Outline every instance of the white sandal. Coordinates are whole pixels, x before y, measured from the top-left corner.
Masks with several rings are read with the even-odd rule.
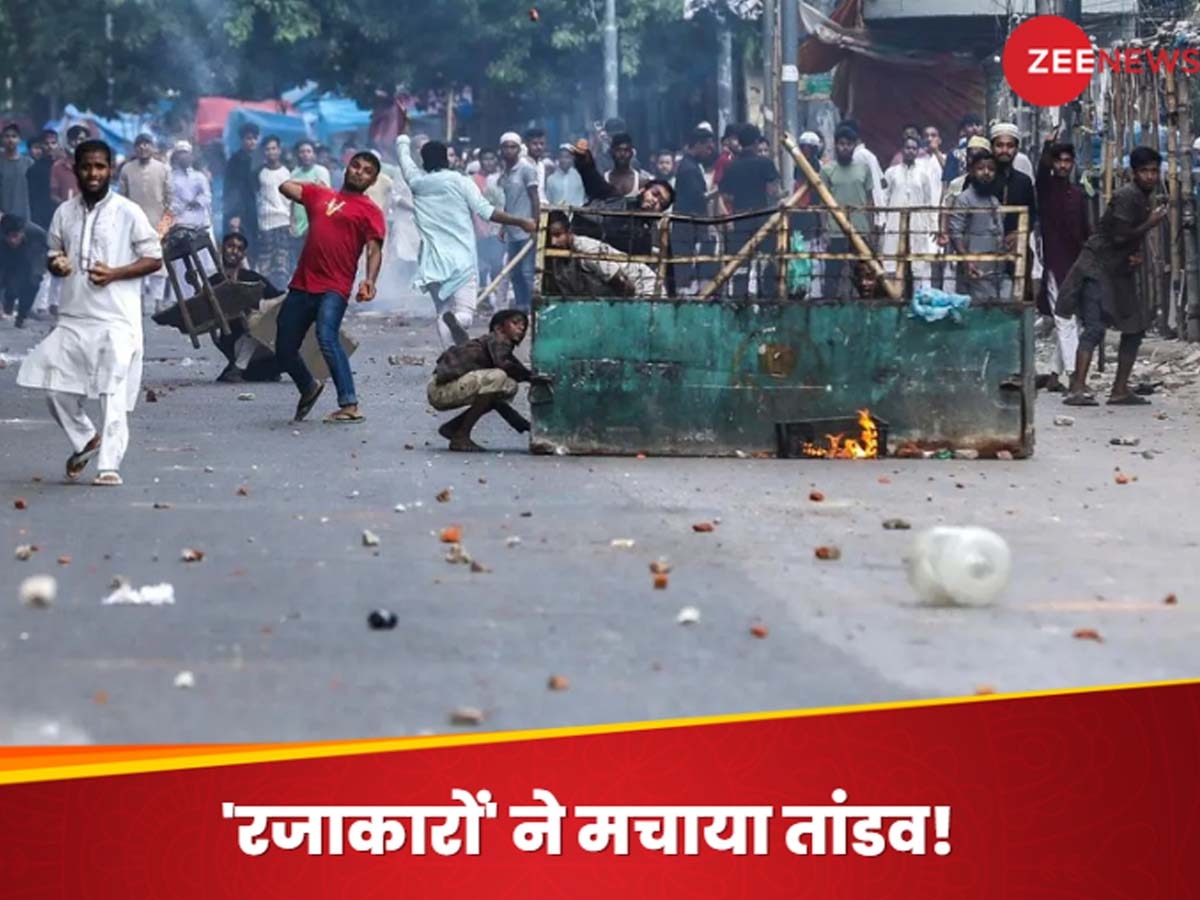
[[[100,472],[93,480],[92,484],[95,486],[119,486],[123,484],[121,476],[115,471]]]

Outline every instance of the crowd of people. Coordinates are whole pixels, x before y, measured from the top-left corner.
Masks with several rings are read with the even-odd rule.
[[[738,252],[782,199],[782,180],[764,136],[754,125],[730,126],[720,138],[703,122],[687,137],[681,152],[666,149],[646,156],[648,172],[623,121],[609,120],[592,138],[562,144],[551,158],[542,129],[501,134],[497,147],[471,150],[402,131],[392,149],[344,147],[340,165],[309,140],[290,147],[249,125],[225,166],[219,218],[210,179],[183,138],[164,152],[148,134],[136,138],[133,157],[119,165],[110,147],[76,126],[67,132],[65,149],[46,131],[22,155],[16,125],[0,132],[0,263],[6,306],[22,327],[40,293],[49,294],[57,326],[22,364],[17,383],[46,391],[51,412],[72,443],[66,474],[73,480],[98,456],[97,484],[116,484],[140,384],[144,313],[163,304],[163,244],[175,227],[221,233],[220,264],[212,279],[260,283],[269,307],[216,342],[229,362],[221,380],[290,375],[299,394],[295,420],[309,416],[325,386],[300,351],[310,333],[338,396],[330,424],[363,422],[341,328],[349,302],[373,302],[385,263],[404,267],[413,289],[428,295],[444,350],[427,390],[431,407],[465,410],[439,429],[454,451],[479,450],[470,433],[481,416],[495,410],[519,432],[530,426],[508,403],[520,383],[539,379],[512,354],[526,333],[534,288],[533,237],[542,208],[548,208],[547,246],[576,252],[547,256],[542,289],[552,294],[647,296],[666,287],[669,295],[688,296],[713,275],[713,262]],[[1149,315],[1132,288],[1144,236],[1166,216],[1165,207],[1152,208],[1162,161],[1157,151],[1141,146],[1130,155],[1131,182],[1118,190],[1094,229],[1075,172],[1075,148],[1048,134],[1034,167],[1014,125],[967,115],[961,120],[956,147],[944,150],[937,127],[907,126],[885,170],[850,120],[837,126],[831,155],[814,132],[799,136],[800,153],[849,222],[830,228],[828,214],[799,193],[789,199],[793,243],[847,255],[811,266],[798,280],[770,269],[770,243],[759,268],[744,266],[726,296],[792,297],[873,295],[879,284],[853,259],[851,229],[894,270],[900,240],[923,257],[910,267],[912,286],[966,291],[975,303],[1011,299],[1011,255],[1022,237],[1020,208],[1033,236],[1031,252],[1043,270],[1039,303],[1055,324],[1060,352],[1044,386],[1062,388],[1060,376],[1069,376],[1068,405],[1096,405],[1086,386],[1087,370],[1108,326],[1123,333],[1110,404],[1147,404],[1127,383]],[[491,317],[486,334],[471,338],[482,287],[508,273],[512,302]],[[83,410],[86,398],[101,400],[102,425],[96,429]],[[973,257],[961,265],[938,264],[938,248]],[[678,215],[664,240],[658,214]],[[909,232],[898,226],[907,208]],[[697,254],[702,261],[669,263]]]

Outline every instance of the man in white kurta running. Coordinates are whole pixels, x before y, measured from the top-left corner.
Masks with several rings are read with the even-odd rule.
[[[50,412],[71,441],[72,453],[66,464],[67,479],[78,480],[91,459],[99,455],[96,485],[121,485],[119,468],[128,444],[128,413],[134,409],[141,382],[143,339],[140,295],[142,278],[160,269],[162,253],[160,239],[143,211],[133,202],[108,190],[112,174],[112,149],[102,141],[85,141],[76,148],[74,169],[82,192],[58,207],[50,224],[48,270],[62,282],[57,327],[26,357],[18,373],[18,385],[46,390]],[[103,421],[99,432],[84,411],[87,399],[99,399]]]
[[[472,212],[482,219],[521,229],[531,234],[537,229],[532,220],[510,215],[495,207],[484,198],[473,180],[450,168],[446,145],[436,141],[427,142],[420,150],[424,171],[418,168],[411,155],[409,135],[403,134],[397,138],[396,151],[403,177],[413,195],[416,225],[422,239],[414,288],[428,292],[432,297],[438,317],[437,326],[443,345],[465,343],[469,338],[466,329],[472,324],[477,302],[478,285],[477,252]]]

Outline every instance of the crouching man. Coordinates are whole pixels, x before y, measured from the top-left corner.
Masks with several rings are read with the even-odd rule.
[[[488,334],[447,349],[438,357],[434,376],[427,388],[428,403],[438,411],[467,408],[438,429],[438,433],[449,441],[450,451],[475,452],[485,449],[471,439],[472,429],[483,415],[495,409],[518,433],[528,432],[531,424],[507,403],[517,394],[519,383],[535,381],[533,373],[515,357],[514,351],[524,338],[528,325],[528,316],[520,310],[510,309],[498,312],[490,319]]]

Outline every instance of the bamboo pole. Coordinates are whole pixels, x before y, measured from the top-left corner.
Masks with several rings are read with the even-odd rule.
[[[783,208],[772,214],[750,238],[747,242],[733,257],[728,259],[712,281],[700,293],[697,299],[705,301],[721,290],[729,279],[753,254],[756,249],[777,226],[779,220],[787,210],[795,206],[809,191],[807,183],[798,189],[782,204]]]
[[[1015,265],[1015,276],[1013,288],[1013,298],[1019,302],[1024,302],[1027,277],[1027,261],[1029,245],[1029,216],[1027,210],[1023,210],[1018,214],[1017,237],[1017,259]]]
[[[789,135],[785,133],[781,141],[807,180],[813,187],[831,215],[847,237],[853,247],[868,263],[876,280],[882,283],[890,299],[897,300],[902,299],[902,294],[888,278],[881,263],[862,237],[857,233],[849,219],[812,166]]]
[[[779,227],[777,237],[776,255],[777,259],[777,299],[784,300],[788,298],[787,282],[787,268],[788,262],[786,255],[790,250],[790,218],[787,214],[779,218]]]
[[[532,298],[535,302],[541,296],[544,273],[545,248],[548,231],[548,222],[549,210],[545,208],[539,208],[538,226],[536,234],[536,247],[534,282],[531,290]],[[518,256],[523,256],[529,246],[534,244],[535,240],[529,240]]]
[[[906,270],[909,260],[908,253],[910,242],[910,224],[911,218],[909,209],[901,209],[899,213],[899,231],[897,249],[897,262],[895,282],[902,296],[905,290],[906,278]]]
[[[480,302],[494,292],[531,250],[535,245],[535,240],[526,241],[521,250],[511,259],[506,264],[493,280],[477,297],[477,302]]]
[[[659,221],[659,257],[657,265],[657,273],[655,289],[655,297],[660,299],[665,288],[670,247],[670,217],[665,211]]]
[[[1176,95],[1183,98],[1180,108],[1180,129],[1182,140],[1181,150],[1187,160],[1181,167],[1182,242],[1186,274],[1185,280],[1186,296],[1183,313],[1180,318],[1179,334],[1189,341],[1200,341],[1200,256],[1197,245],[1195,187],[1193,182],[1190,149],[1194,139],[1191,103],[1192,85],[1190,76],[1183,75],[1181,88]]]
[[[1183,269],[1181,256],[1180,207],[1181,194],[1179,181],[1178,140],[1179,108],[1174,73],[1167,69],[1164,76],[1165,96],[1167,111],[1167,135],[1169,214],[1170,286],[1167,299],[1169,306],[1167,313],[1168,324],[1174,312],[1176,334],[1181,336],[1185,333],[1184,319],[1175,303],[1175,298],[1182,295]]]

